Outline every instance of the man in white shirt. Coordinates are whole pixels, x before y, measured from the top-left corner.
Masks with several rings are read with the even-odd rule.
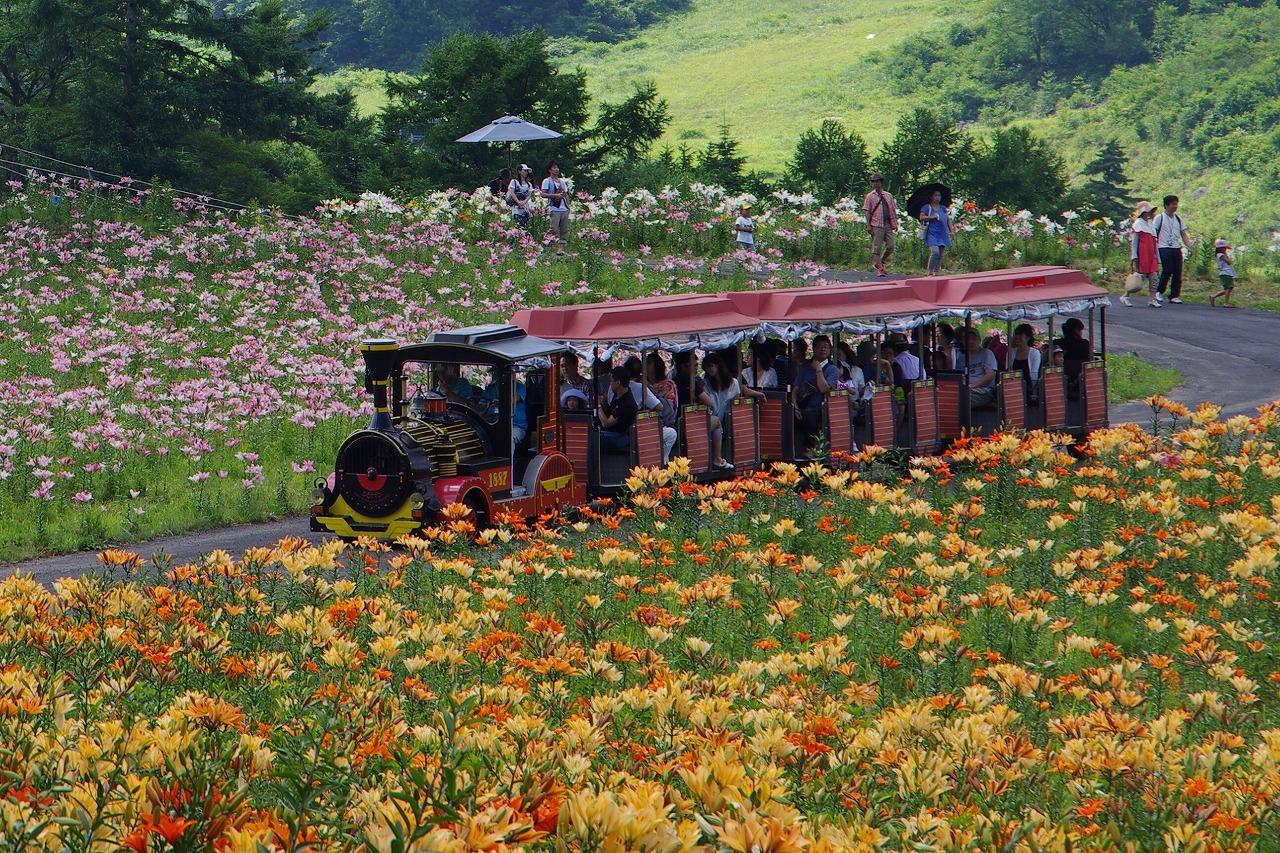
[[[568,243],[569,231],[568,186],[561,176],[559,164],[552,160],[547,167],[548,174],[540,186],[540,193],[547,201],[547,207],[550,223],[550,231],[555,235],[558,242],[557,256],[563,256]]]
[[[1163,294],[1169,285],[1170,302],[1174,304],[1183,304],[1180,296],[1183,274],[1183,250],[1192,248],[1188,230],[1177,213],[1179,206],[1179,198],[1175,195],[1168,195],[1163,198],[1164,211],[1154,218],[1152,224],[1157,234],[1157,247],[1161,271],[1155,299],[1157,305],[1163,301]]]
[[[989,403],[994,399],[995,383],[998,367],[994,353],[982,346],[980,334],[974,329],[970,329],[967,334],[965,351],[957,355],[956,369],[964,370],[969,376],[970,406],[980,406]]]

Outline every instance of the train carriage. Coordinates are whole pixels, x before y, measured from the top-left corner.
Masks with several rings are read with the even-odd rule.
[[[711,294],[694,294],[522,310],[506,325],[480,326],[436,333],[420,344],[403,346],[392,340],[367,341],[361,348],[375,411],[369,427],[351,434],[339,451],[333,475],[316,486],[311,516],[312,529],[341,535],[395,538],[436,522],[451,504],[464,504],[482,527],[501,512],[530,517],[584,502],[592,495],[616,494],[632,466],[661,464],[671,431],[654,412],[641,412],[631,429],[629,449],[605,448],[594,413],[604,388],[593,369],[622,353],[679,355],[721,350],[731,357],[748,341],[773,338],[788,342],[810,334],[904,341],[908,333],[921,360],[938,345],[937,324],[944,319],[963,320],[965,330],[990,321],[1046,320],[1051,334],[1057,317],[1087,316],[1089,341],[1100,331],[1102,347],[1081,364],[1043,370],[1038,394],[1029,399],[1020,376],[1000,368],[994,400],[975,407],[965,373],[944,368],[896,395],[883,386],[867,400],[835,388],[823,396],[821,426],[823,455],[871,444],[900,447],[915,455],[938,453],[959,435],[1026,426],[1082,433],[1106,424],[1105,293],[1078,271],[1056,267],[1032,267],[955,276]],[[795,441],[796,414],[787,385],[731,404],[721,425],[693,396],[696,368],[686,377],[689,403],[677,413],[675,453],[690,459],[690,471],[699,481],[746,474],[774,460],[804,460],[813,447]],[[583,410],[566,410],[560,392],[560,359],[583,356],[593,368]],[[728,470],[712,466],[712,443],[720,441]]]

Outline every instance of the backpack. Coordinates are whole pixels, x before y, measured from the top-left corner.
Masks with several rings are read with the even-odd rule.
[[[677,419],[676,411],[670,400],[664,396],[659,396],[660,408],[658,413],[660,421],[663,427],[675,427]]]

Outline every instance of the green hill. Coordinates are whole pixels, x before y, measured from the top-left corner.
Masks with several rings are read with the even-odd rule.
[[[982,28],[990,5],[984,0],[883,0],[874,3],[831,0],[696,0],[692,10],[643,31],[636,38],[613,45],[564,45],[563,63],[583,68],[596,99],[617,99],[638,79],[653,79],[669,104],[673,122],[663,143],[696,145],[726,123],[754,168],[781,174],[799,133],[827,117],[838,117],[865,137],[873,151],[892,134],[895,120],[914,106],[954,104],[932,82],[951,73],[945,52],[922,89],[903,85],[903,60],[914,48],[955,28]],[[1030,106],[1027,86],[991,93],[974,130],[980,133],[1008,123],[1027,124],[1054,143],[1075,175],[1111,137],[1118,140],[1132,159],[1128,170],[1136,196],[1156,199],[1168,192],[1182,195],[1188,220],[1200,235],[1222,234],[1263,249],[1280,221],[1274,162],[1279,162],[1280,62],[1266,45],[1280,38],[1280,11],[1271,3],[1255,9],[1202,3],[1205,11],[1167,18],[1160,24],[1166,52],[1147,63],[1115,71],[1098,85],[1064,80],[1065,95],[1046,116]],[[955,74],[973,73],[957,49]]]
[[[596,99],[616,99],[627,94],[636,78],[652,78],[669,104],[673,120],[666,142],[714,137],[722,123],[742,140],[744,152],[754,167],[779,173],[795,145],[796,136],[825,117],[838,117],[861,132],[873,148],[892,135],[894,120],[916,103],[914,99],[892,95],[884,74],[871,60],[874,55],[976,5],[970,0],[884,0],[880,3],[833,0],[696,0],[692,10],[645,30],[636,38],[613,45],[586,45],[566,50],[564,63],[583,67]]]

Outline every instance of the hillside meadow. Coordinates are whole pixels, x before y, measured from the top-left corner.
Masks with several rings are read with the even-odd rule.
[[[805,197],[781,192],[759,207],[760,253],[735,251],[730,227],[739,199],[714,186],[657,195],[642,190],[579,196],[571,254],[559,260],[544,252],[546,218],[535,217],[530,231],[519,230],[488,192],[448,191],[402,202],[376,195],[332,205],[314,219],[209,210],[188,199],[125,188],[46,184],[6,198],[0,208],[0,308],[11,318],[11,331],[0,343],[0,560],[295,513],[305,508],[314,480],[327,474],[341,439],[371,413],[358,379],[360,340],[383,336],[415,341],[443,327],[505,320],[521,307],[698,291],[789,286],[813,280],[828,269],[867,268],[869,248],[855,200],[824,209]],[[1028,212],[966,210],[952,261],[958,270],[1042,263],[1073,264],[1097,274],[1124,266],[1124,238],[1103,222],[1036,217]],[[1177,375],[1122,358],[1112,392],[1135,398],[1173,387]],[[901,234],[899,270],[921,269],[926,255],[913,231]],[[1276,269],[1241,267],[1256,276]]]

